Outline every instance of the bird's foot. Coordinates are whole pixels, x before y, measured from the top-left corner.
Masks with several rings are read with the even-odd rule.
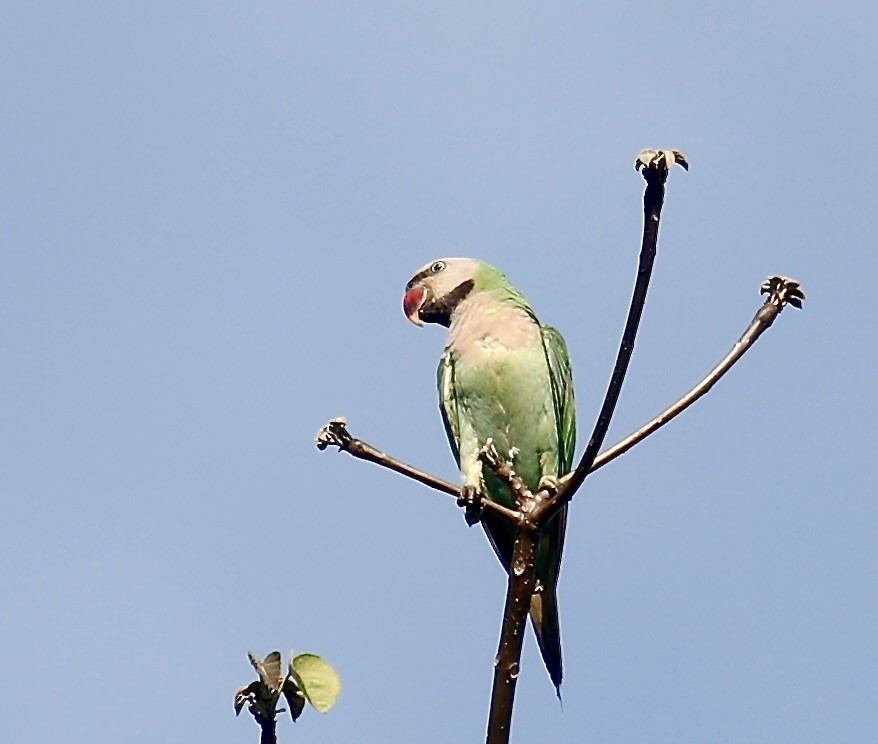
[[[557,476],[545,475],[541,477],[541,478],[538,484],[538,491],[546,491],[550,498],[551,498],[557,495],[560,488],[560,481]]]
[[[457,500],[457,504],[464,509],[464,516],[466,521],[469,526],[473,526],[479,522],[484,508],[483,501],[483,496],[479,487],[466,485],[461,488],[460,494]]]
[[[532,499],[532,495],[521,477],[514,472],[512,459],[518,454],[518,449],[514,447],[509,450],[509,460],[503,460],[492,438],[488,438],[479,452],[479,460],[488,466],[499,479],[508,485],[514,496],[516,503],[523,504]]]
[[[489,437],[479,452],[479,457],[480,461],[486,463],[493,468],[495,468],[502,463],[506,462],[501,456],[494,442],[493,438]],[[513,452],[510,450],[510,456],[513,456]]]

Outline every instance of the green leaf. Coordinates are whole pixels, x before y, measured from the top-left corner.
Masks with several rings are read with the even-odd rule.
[[[290,671],[298,685],[313,707],[319,711],[325,713],[335,704],[341,689],[341,681],[336,671],[324,660],[315,654],[305,653],[297,656],[290,661]]]

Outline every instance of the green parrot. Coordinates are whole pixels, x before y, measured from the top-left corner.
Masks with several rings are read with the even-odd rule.
[[[436,323],[449,328],[447,343],[438,368],[440,408],[448,439],[461,472],[463,494],[481,496],[514,509],[514,497],[506,485],[478,460],[479,452],[489,438],[533,492],[571,471],[575,442],[575,412],[571,366],[565,342],[557,330],[541,324],[528,303],[499,270],[481,261],[468,258],[443,258],[426,265],[407,283],[403,303],[404,314],[415,324]],[[530,615],[544,662],[558,694],[562,678],[561,642],[556,589],[559,575],[567,516],[566,506],[544,530],[538,541],[536,559],[536,589],[531,602]],[[501,516],[486,510],[480,519],[494,551],[508,572],[514,541],[514,527]]]

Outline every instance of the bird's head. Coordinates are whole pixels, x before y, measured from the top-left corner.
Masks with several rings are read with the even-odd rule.
[[[413,324],[436,323],[448,327],[451,322],[451,317],[458,304],[474,289],[479,272],[484,264],[471,258],[445,258],[433,261],[417,272],[407,284],[403,302],[404,313]]]

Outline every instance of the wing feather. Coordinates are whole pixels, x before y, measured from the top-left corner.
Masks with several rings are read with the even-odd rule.
[[[460,421],[457,397],[454,388],[454,362],[451,350],[446,348],[440,359],[437,371],[437,383],[439,395],[440,411],[448,440],[458,467],[460,467]]]
[[[562,336],[555,328],[548,326],[541,326],[543,344],[549,368],[559,445],[559,475],[564,475],[572,469],[575,448],[576,430],[576,420],[572,369],[566,344]]]

